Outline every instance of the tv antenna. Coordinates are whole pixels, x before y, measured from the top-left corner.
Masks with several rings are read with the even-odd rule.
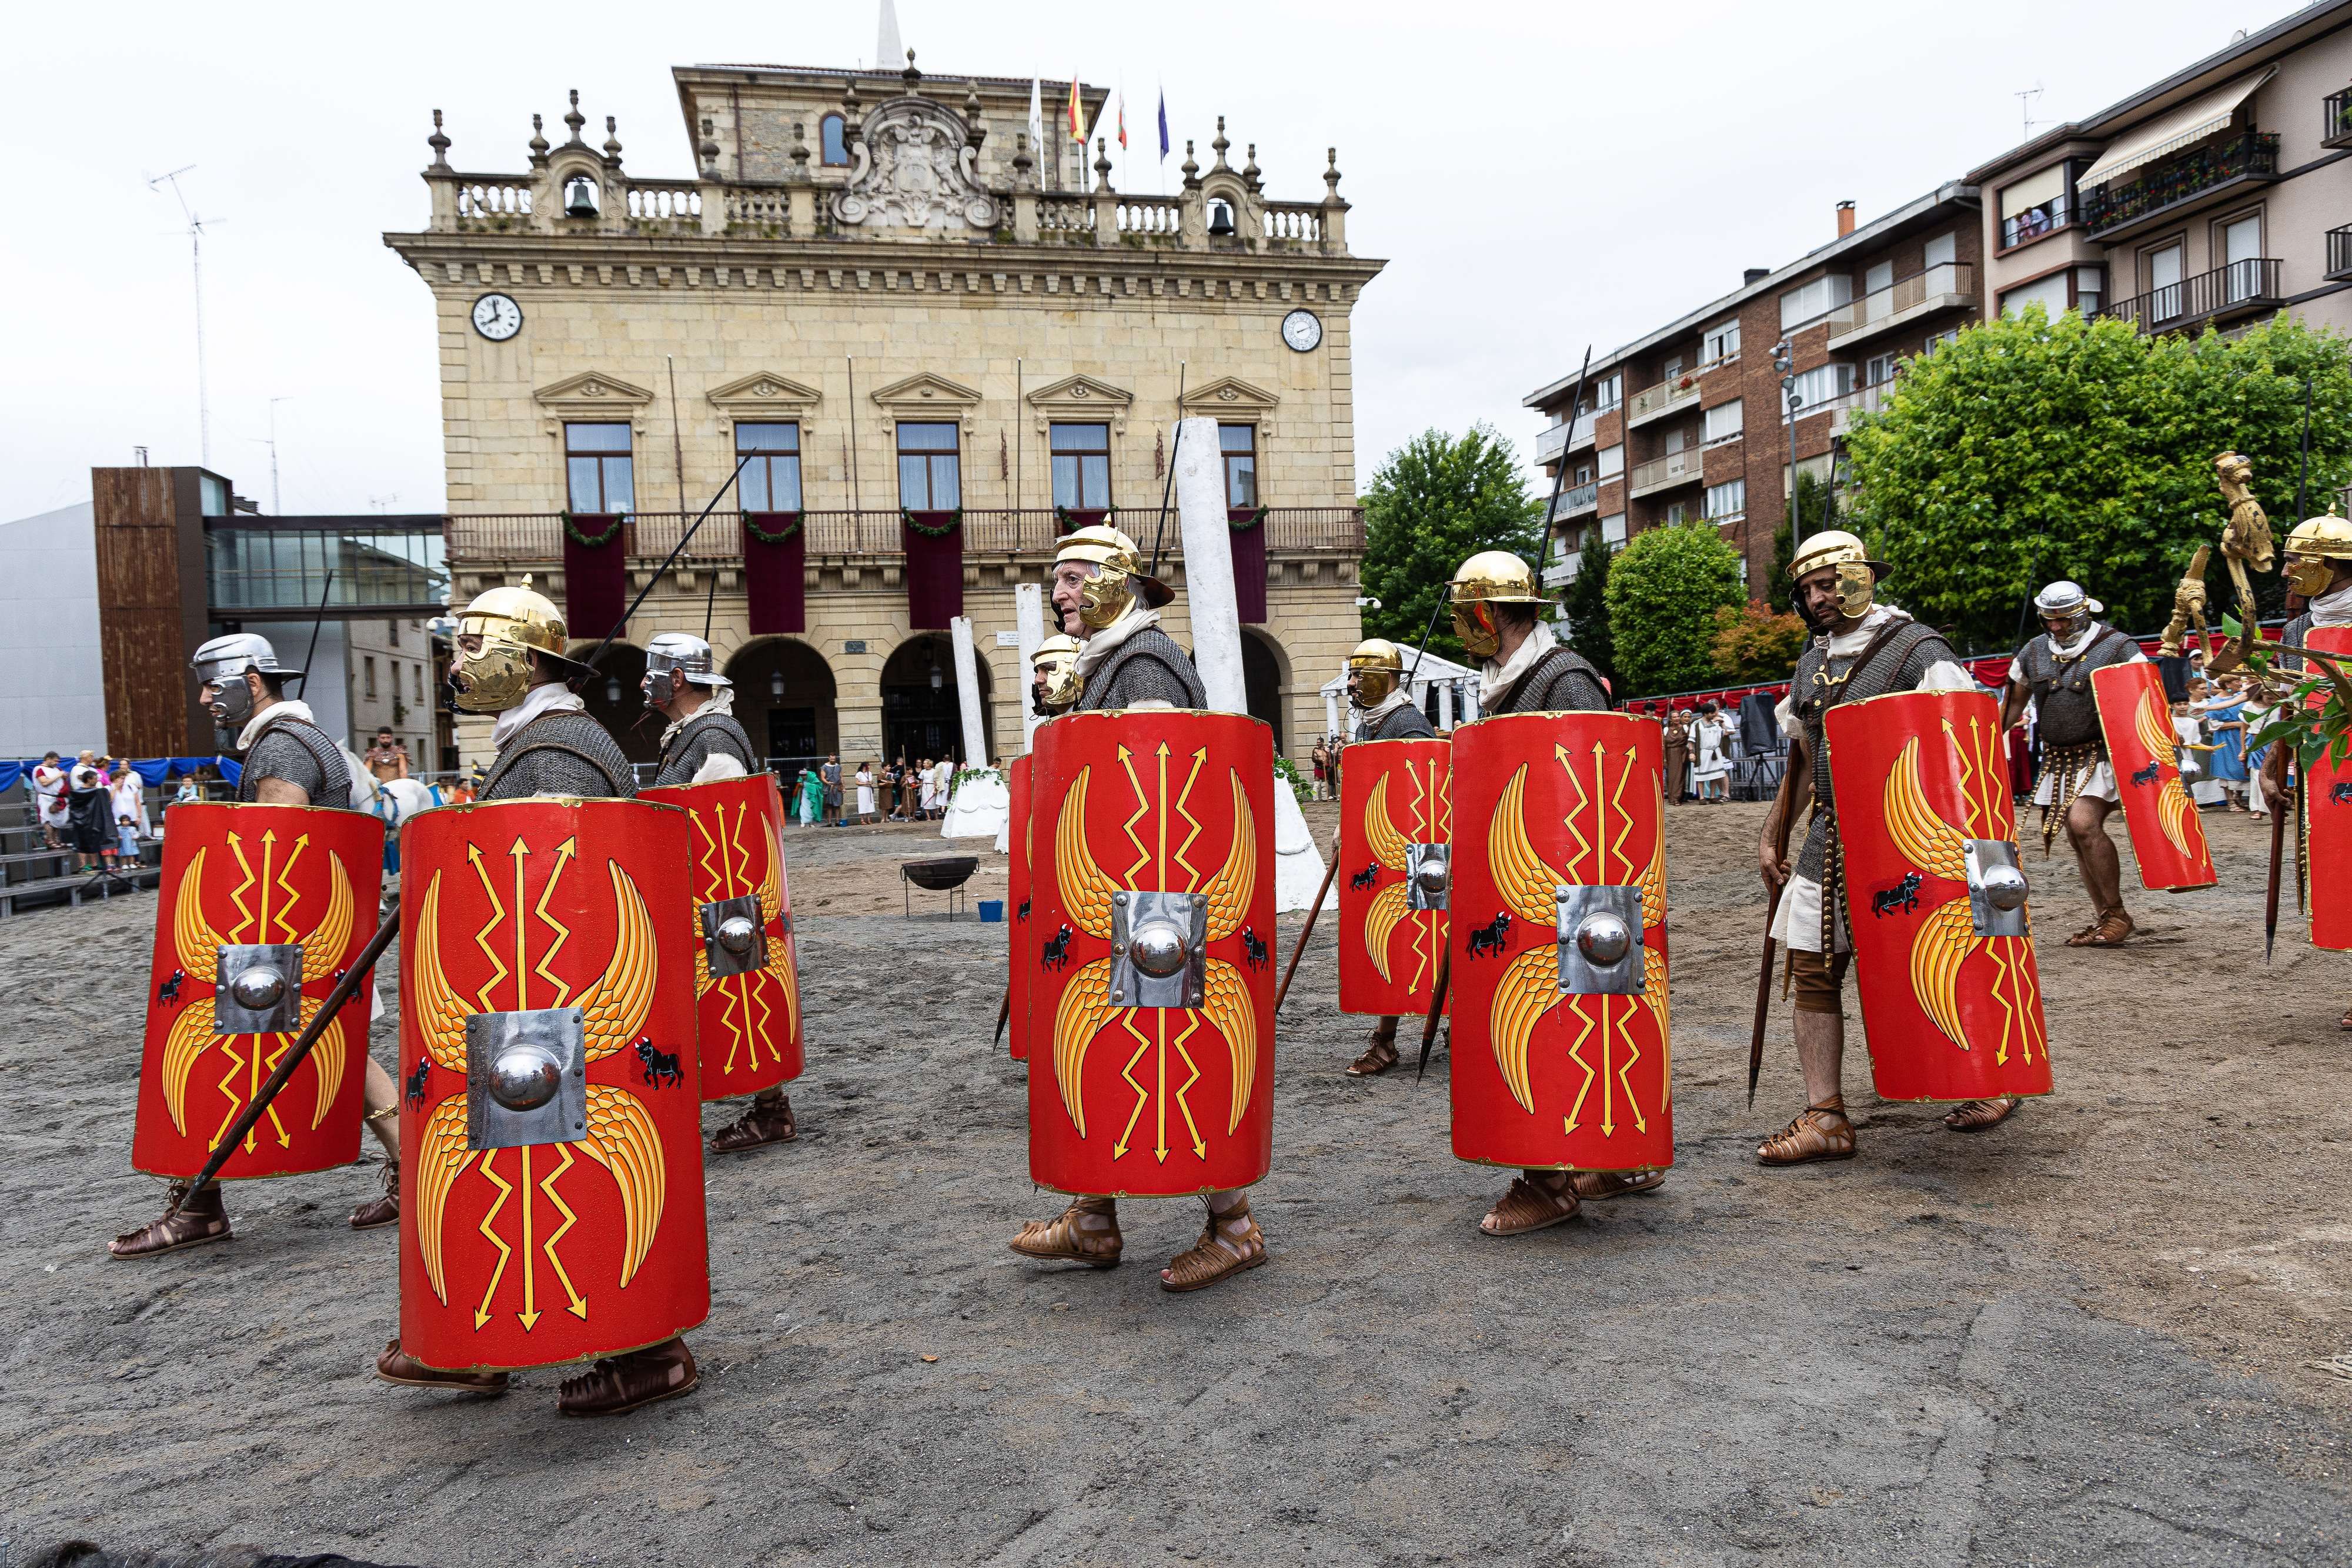
[[[2016,91],[2012,95],[2020,99],[2023,139],[2028,141],[2032,139],[2035,125],[2039,123],[2032,115],[2032,110],[2038,105],[2038,100],[2044,91],[2042,84],[2038,82],[2033,89]]]
[[[179,176],[193,171],[194,164],[146,179],[151,191],[159,193],[166,183],[183,209],[186,235],[190,238],[195,308],[195,329],[200,431],[200,458],[205,467],[210,466],[208,395],[204,338],[203,302],[201,274],[201,245],[205,221],[193,209],[179,183]]]
[[[271,514],[283,515],[280,498],[278,441],[276,431],[276,408],[278,403],[295,399],[292,393],[268,398],[268,435],[264,438],[249,438],[268,447],[270,460],[271,498]]]

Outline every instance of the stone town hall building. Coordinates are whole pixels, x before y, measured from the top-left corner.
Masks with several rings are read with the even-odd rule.
[[[1206,170],[1187,145],[1179,195],[1115,193],[1107,159],[1051,136],[1043,154],[1027,145],[1029,80],[925,78],[909,57],[904,73],[721,65],[674,70],[695,174],[656,180],[628,173],[614,127],[592,142],[574,94],[564,139],[551,142],[536,115],[524,172],[462,173],[435,118],[428,225],[384,239],[434,291],[439,338],[455,601],[528,572],[567,609],[576,652],[595,641],[740,461],[740,481],[631,623],[588,700],[648,758],[658,723],[637,724],[643,643],[665,629],[710,632],[751,738],[776,759],[960,750],[949,614],[974,621],[989,735],[1000,758],[1022,745],[1013,584],[1044,580],[1063,527],[1108,514],[1150,548],[1172,426],[1180,413],[1218,420],[1244,611],[1250,704],[1300,754],[1324,722],[1319,689],[1357,638],[1361,522],[1356,504],[1349,316],[1381,263],[1350,256],[1335,155],[1319,201],[1269,200],[1254,153],[1234,168],[1221,122]],[[465,760],[486,754],[488,721],[461,722]],[[1188,642],[1179,560],[1171,631]],[[1083,89],[1091,120],[1106,95]]]

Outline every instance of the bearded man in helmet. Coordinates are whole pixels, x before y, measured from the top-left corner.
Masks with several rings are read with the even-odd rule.
[[[1843,530],[1826,530],[1802,539],[1791,566],[1794,606],[1812,633],[1776,716],[1790,745],[1789,762],[1759,844],[1759,871],[1768,889],[1782,889],[1770,935],[1789,956],[1794,988],[1794,1033],[1809,1104],[1787,1127],[1758,1146],[1758,1159],[1768,1166],[1853,1157],[1856,1140],[1842,1093],[1843,980],[1853,952],[1842,891],[1833,885],[1834,804],[1824,742],[1825,715],[1835,705],[1902,691],[1972,689],[1976,685],[1943,636],[1892,606],[1876,602],[1875,589],[1890,569],[1870,558],[1862,539]],[[1944,1118],[1955,1131],[1990,1126],[2013,1111],[2015,1100],[1963,1103]],[[1785,846],[1797,812],[1813,806],[1809,830],[1792,865]]]
[[[1047,687],[1078,686],[1069,710],[1205,708],[1207,692],[1189,655],[1160,625],[1160,612],[1174,597],[1166,584],[1146,573],[1135,542],[1116,528],[1094,524],[1061,538],[1048,594],[1066,633],[1080,644],[1066,681],[1045,664]],[[1200,1240],[1160,1272],[1163,1288],[1179,1291],[1202,1289],[1265,1261],[1266,1243],[1250,1211],[1246,1188],[1215,1192],[1207,1198],[1210,1218]],[[1118,1261],[1124,1246],[1114,1197],[1079,1195],[1054,1220],[1027,1222],[1010,1246],[1032,1259],[1110,1267]]]
[[[733,683],[715,672],[713,653],[708,642],[688,633],[668,632],[656,635],[647,646],[646,671],[641,685],[647,705],[669,721],[660,738],[661,755],[654,784],[658,787],[746,777],[758,764],[748,734],[732,716]]]
[[[2146,662],[2136,640],[2095,618],[2104,607],[2074,581],[2061,580],[2045,586],[2033,601],[2044,629],[2012,659],[2000,718],[2004,732],[2021,724],[2028,697],[2033,701],[2043,758],[2032,799],[2042,809],[2045,853],[2063,820],[2095,911],[2092,924],[2067,939],[2070,946],[2110,947],[2123,945],[2136,927],[2122,904],[2120,860],[2105,823],[2118,805],[2118,789],[2105,748],[2091,678],[2094,671],[2109,665]]]
[[[1362,641],[1346,660],[1346,687],[1354,724],[1350,742],[1436,738],[1436,732],[1421,709],[1412,703],[1409,687],[1404,684],[1402,653],[1392,642],[1377,638]],[[1397,1014],[1379,1017],[1365,1051],[1347,1070],[1349,1076],[1377,1076],[1391,1070],[1399,1060],[1394,1041],[1400,1019]]]
[[[633,772],[623,750],[568,684],[591,673],[589,667],[567,656],[567,626],[557,606],[531,588],[528,575],[520,587],[498,587],[479,594],[458,616],[448,679],[458,710],[497,716],[492,737],[499,749],[478,794],[478,801],[516,800],[536,795],[626,800],[637,795]],[[691,1391],[698,1380],[694,1360],[682,1337],[596,1362],[587,1372],[562,1381],[558,1408],[572,1416],[615,1414]],[[379,1378],[404,1385],[495,1394],[507,1390],[509,1374],[454,1372],[429,1367],[404,1354],[395,1337],[375,1361]]]
[[[307,704],[285,697],[284,684],[305,674],[282,664],[266,637],[239,632],[202,643],[190,663],[199,683],[199,702],[213,715],[219,750],[243,758],[236,799],[241,802],[352,810],[353,781],[351,759],[336,739],[318,726]],[[214,1182],[184,1207],[177,1207],[186,1184],[174,1183],[165,1216],[109,1243],[110,1255],[129,1260],[231,1238],[220,1182]],[[366,1059],[363,1092],[364,1122],[386,1150],[383,1195],[359,1206],[349,1218],[355,1230],[396,1223],[399,1217],[398,1094],[391,1075],[370,1054]]]
[[[2288,534],[2282,566],[2290,591],[2305,598],[2305,609],[2287,623],[2279,641],[2287,649],[2302,649],[2315,630],[2352,627],[2352,521],[2333,513],[2305,520]],[[2274,812],[2292,806],[2287,782],[2289,747],[2281,742],[2269,747],[2259,782],[2266,801]],[[2310,894],[2315,906],[2344,897],[2336,882],[2325,876],[2314,876]],[[2293,652],[2276,655],[2277,666],[2288,672],[2302,672],[2307,661]],[[2352,1009],[2340,1020],[2341,1029],[2352,1033]],[[2307,809],[2323,809],[2315,795]],[[2330,800],[2327,809],[2342,809]]]

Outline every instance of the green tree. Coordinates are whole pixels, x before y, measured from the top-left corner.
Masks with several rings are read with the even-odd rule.
[[[1772,612],[1749,602],[1735,607],[1722,606],[1715,612],[1715,632],[1710,645],[1717,678],[1724,684],[1774,681],[1788,677],[1809,636],[1802,619],[1792,613]]]
[[[1737,549],[1723,539],[1714,523],[1696,522],[1652,528],[1635,536],[1618,554],[1609,571],[1606,595],[1622,696],[1640,696],[1709,685],[1716,672],[1712,645],[1717,632],[1715,611],[1748,603]]]
[[[1361,499],[1367,520],[1362,577],[1365,593],[1381,601],[1381,608],[1363,615],[1367,634],[1388,638],[1410,652],[1417,647],[1445,585],[1465,559],[1484,549],[1507,549],[1535,566],[1542,547],[1541,502],[1530,496],[1511,444],[1483,423],[1454,438],[1433,427],[1388,455]],[[1440,616],[1429,646],[1442,657],[1467,662],[1447,617]]]
[[[1894,569],[1888,595],[1926,620],[1950,628],[1963,648],[2000,649],[2015,640],[2021,606],[2045,581],[2072,577],[2106,604],[2106,618],[2132,631],[2154,630],[2167,617],[2174,585],[2196,545],[2217,540],[2224,515],[2211,465],[2216,454],[2234,449],[2253,461],[2255,491],[2282,535],[2294,519],[2305,376],[2311,383],[2311,496],[2322,498],[2352,479],[2352,344],[2283,317],[2236,338],[2145,337],[2119,319],[2087,323],[2072,311],[2053,321],[2034,306],[2020,316],[1986,323],[1908,365],[1880,413],[1858,415],[1847,439],[1855,485],[1855,523]],[[2225,597],[2226,580],[2217,564],[2209,580]]]
[[[1606,591],[1614,549],[1605,540],[1599,527],[1593,526],[1583,531],[1576,574],[1562,594],[1563,642],[1588,660],[1607,680],[1615,681],[1614,652]]]
[[[1806,536],[1847,526],[1843,511],[1837,500],[1835,487],[1805,472],[1796,476],[1790,511],[1775,531],[1773,560],[1765,599],[1775,614],[1792,612],[1792,586],[1788,574],[1795,556],[1795,534],[1791,524],[1801,521]]]

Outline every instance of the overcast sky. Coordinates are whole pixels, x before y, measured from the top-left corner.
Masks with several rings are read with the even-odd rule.
[[[1325,146],[1338,146],[1353,250],[1389,260],[1354,314],[1360,484],[1390,449],[1421,429],[1491,422],[1526,455],[1538,422],[1518,402],[1537,386],[1737,285],[1743,267],[1778,265],[1833,235],[1834,204],[1851,197],[1865,221],[2021,141],[2020,90],[2041,86],[2037,121],[2083,117],[2288,13],[2281,0],[1926,5],[1851,0],[1543,5],[1294,4],[1062,7],[899,0],[901,32],[927,72],[1049,77],[1072,74],[1131,93],[1129,187],[1160,190],[1150,110],[1163,82],[1176,148],[1166,178],[1224,112],[1236,162],[1252,141],[1274,198],[1319,199]],[[556,128],[572,86],[594,125],[616,113],[628,169],[642,176],[690,176],[693,167],[667,67],[679,62],[871,63],[875,4],[472,5],[446,8],[147,5],[100,10],[35,5],[16,14],[0,78],[21,130],[0,249],[8,309],[0,519],[87,500],[90,465],[199,461],[194,305],[181,207],[145,179],[192,163],[180,186],[207,225],[204,266],[213,465],[269,510],[268,411],[276,405],[284,512],[438,511],[445,498],[429,294],[379,236],[425,225],[430,110],[444,109],[460,169],[521,172],[533,110]]]

